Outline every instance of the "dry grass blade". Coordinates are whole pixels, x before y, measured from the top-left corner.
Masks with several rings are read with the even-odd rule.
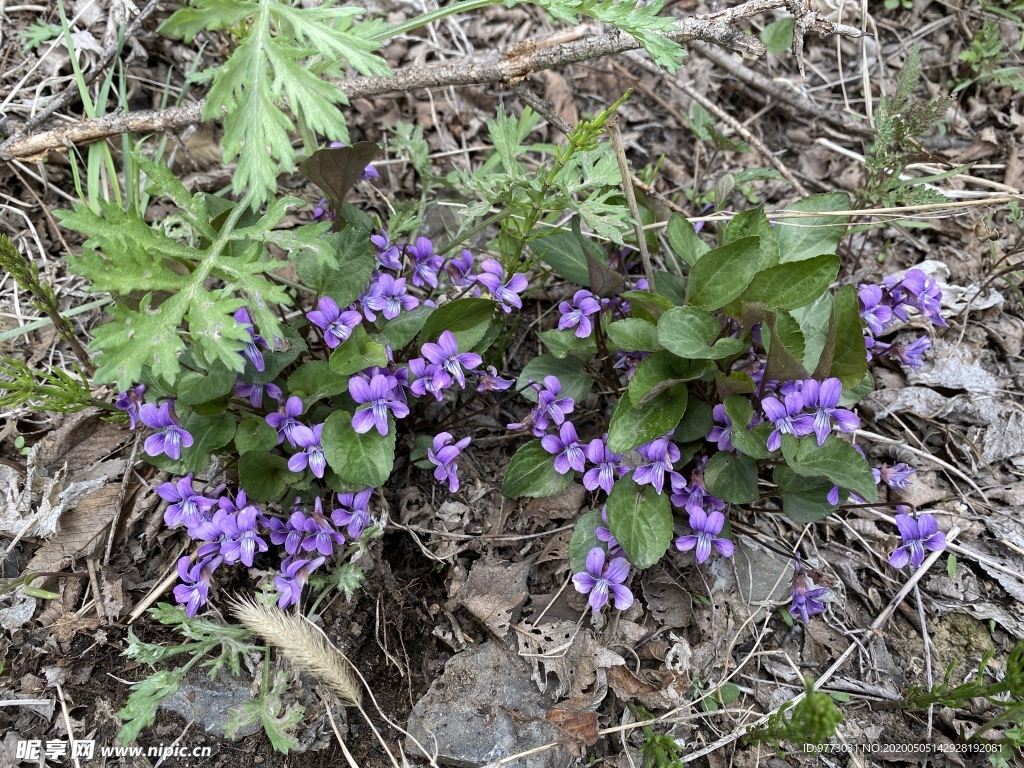
[[[324,635],[298,616],[242,599],[237,599],[231,602],[231,611],[243,625],[278,649],[300,670],[310,673],[337,694],[345,705],[361,707],[362,693],[349,664]]]

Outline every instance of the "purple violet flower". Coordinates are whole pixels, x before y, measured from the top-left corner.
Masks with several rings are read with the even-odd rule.
[[[542,447],[550,454],[556,455],[554,462],[554,469],[560,474],[567,474],[572,470],[585,471],[585,455],[584,450],[579,441],[575,427],[571,422],[566,421],[560,427],[559,436],[551,435],[545,435],[541,441]]]
[[[881,335],[887,326],[891,324],[893,316],[892,308],[883,302],[883,292],[881,287],[877,285],[861,284],[858,293],[860,308],[860,315],[874,335]]]
[[[808,576],[804,572],[797,555],[793,561],[794,573],[791,584],[791,605],[788,611],[793,618],[800,618],[804,624],[809,623],[810,616],[823,613],[825,608],[822,598],[826,597],[830,591],[827,587],[808,588]]]
[[[275,585],[280,595],[278,602],[278,607],[283,610],[299,602],[302,590],[307,582],[310,574],[326,561],[322,556],[312,560],[290,557],[283,561],[281,567],[281,573],[274,578]]]
[[[930,348],[931,344],[930,339],[926,336],[922,336],[908,344],[897,343],[892,345],[890,349],[890,353],[895,355],[900,361],[908,367],[914,369],[919,368],[924,365],[923,355]]]
[[[564,301],[559,304],[559,310],[562,315],[558,324],[558,330],[564,330],[575,328],[575,337],[584,339],[592,334],[593,326],[590,316],[600,311],[600,303],[590,291],[581,289],[573,295],[572,305]]]
[[[819,446],[823,445],[833,426],[833,421],[840,432],[847,433],[855,431],[860,425],[860,420],[852,411],[837,407],[842,394],[842,386],[839,378],[830,378],[820,383],[813,379],[804,380],[800,395],[806,407],[812,410],[813,428]]]
[[[586,560],[586,571],[573,576],[573,582],[577,591],[583,594],[590,594],[588,602],[593,611],[598,612],[608,603],[609,593],[613,596],[614,605],[617,610],[626,610],[634,603],[633,594],[624,584],[629,574],[629,562],[625,558],[619,557],[613,559],[606,565],[606,553],[601,547],[594,547],[588,554]]]
[[[373,523],[368,510],[368,505],[374,488],[367,488],[357,493],[338,493],[337,498],[341,507],[333,510],[331,514],[332,521],[339,528],[346,526],[349,538],[355,540],[359,539],[364,529]]]
[[[557,425],[561,425],[565,420],[565,415],[571,413],[574,409],[574,402],[572,398],[566,397],[559,397],[561,390],[561,384],[555,376],[545,376],[543,388],[537,386],[534,382],[530,382],[538,391],[538,403],[528,416],[524,422],[506,425],[509,430],[516,430],[532,426],[533,435],[541,437],[546,433],[551,419]]]
[[[173,460],[179,460],[181,455],[181,449],[193,446],[193,436],[182,427],[173,410],[173,402],[165,401],[158,407],[153,404],[146,404],[140,407],[140,418],[147,427],[160,431],[147,437],[143,447],[149,456],[157,456],[164,453]]]
[[[265,363],[263,355],[258,345],[262,344],[265,347],[269,348],[262,336],[255,334],[248,311],[245,307],[237,309],[233,316],[235,321],[245,326],[250,336],[250,340],[246,342],[243,353],[253,365],[257,371],[262,372],[265,370]]]
[[[700,467],[692,471],[689,485],[679,474],[675,473],[671,476],[671,487],[673,492],[669,499],[674,506],[685,508],[690,515],[699,510],[720,512],[725,509],[725,502],[709,493],[706,488],[703,477],[703,472]]]
[[[245,382],[238,378],[233,391],[236,396],[249,399],[251,405],[255,408],[263,408],[264,393],[280,404],[282,397],[282,390],[277,385],[272,383],[262,384],[257,384]]]
[[[444,390],[453,385],[453,380],[446,370],[436,363],[428,363],[422,358],[413,358],[408,364],[410,372],[416,377],[409,388],[412,393],[418,397],[422,397],[429,393],[433,395],[438,402],[444,399]]]
[[[476,368],[482,364],[482,358],[478,354],[470,352],[459,353],[457,341],[452,331],[445,330],[440,336],[437,343],[428,342],[422,345],[421,352],[423,356],[431,362],[440,366],[459,383],[460,388],[465,388],[465,377],[463,369],[470,370]]]
[[[394,391],[397,386],[396,377],[375,373],[369,382],[357,374],[349,378],[349,392],[355,402],[366,407],[356,411],[352,418],[352,425],[355,432],[363,434],[375,426],[379,434],[383,436],[388,434],[388,416],[389,410],[396,419],[403,418],[411,413],[409,407],[394,397]]]
[[[473,273],[474,261],[474,257],[470,251],[464,249],[458,257],[454,257],[450,259],[445,268],[451,282],[455,286],[464,288],[472,284],[475,277]]]
[[[781,435],[788,434],[799,437],[809,434],[814,430],[814,420],[812,416],[800,413],[804,407],[803,397],[798,393],[794,392],[784,396],[784,404],[774,397],[767,397],[761,401],[761,406],[768,420],[773,422],[775,427],[767,441],[767,447],[769,451],[777,451],[781,446]]]
[[[487,366],[486,371],[477,370],[476,372],[478,377],[477,392],[494,391],[503,391],[509,389],[515,382],[513,380],[500,377],[494,366]]]
[[[625,475],[630,470],[622,462],[622,455],[612,453],[607,446],[607,433],[601,438],[595,438],[586,447],[586,457],[594,467],[585,473],[583,479],[583,485],[588,490],[593,491],[600,487],[607,493],[611,493],[615,481]]]
[[[296,436],[296,445],[306,450],[298,452],[291,456],[288,462],[288,467],[291,472],[302,472],[308,465],[314,476],[319,479],[323,478],[326,467],[326,461],[321,441],[321,436],[324,424],[317,424],[310,429],[308,435],[304,432]]]
[[[625,352],[617,349],[616,354],[619,359],[614,363],[613,367],[617,369],[622,369],[626,371],[627,381],[631,381],[639,364],[651,353],[641,351],[633,352]]]
[[[503,284],[504,276],[504,271],[500,263],[493,259],[486,259],[481,264],[481,271],[476,277],[476,282],[485,287],[500,305],[505,313],[510,313],[513,308],[522,309],[522,302],[519,295],[526,289],[528,282],[526,275],[521,273],[514,274],[508,281]]]
[[[114,404],[116,409],[127,412],[130,422],[130,429],[134,430],[140,418],[140,409],[144,402],[143,396],[147,388],[144,384],[139,384],[125,392],[119,393],[118,397]]]
[[[419,302],[416,298],[407,294],[405,278],[396,278],[386,273],[380,275],[366,299],[364,306],[376,311],[381,311],[384,317],[389,320],[393,319],[398,316],[403,309],[409,311],[418,306]],[[376,316],[372,317],[364,309],[364,313],[372,322]]]
[[[891,488],[902,490],[906,489],[907,485],[911,482],[910,477],[918,470],[904,463],[898,463],[890,467],[889,465],[882,464],[872,469],[875,479],[876,484],[883,482]]]
[[[290,396],[284,405],[279,407],[278,412],[268,414],[265,418],[268,425],[278,431],[278,445],[287,440],[290,445],[294,447],[300,438],[307,443],[312,439],[312,432],[310,428],[298,422],[297,417],[301,415],[303,410],[303,404],[300,398],[296,396]]]
[[[286,522],[274,517],[268,518],[263,525],[269,532],[270,541],[276,546],[282,546],[288,555],[293,555],[297,554],[306,535],[306,515],[298,509],[294,509]]]
[[[200,560],[190,567],[190,556],[182,556],[177,563],[177,567],[179,578],[182,583],[175,587],[173,593],[177,604],[186,604],[186,617],[193,618],[201,607],[207,603],[213,571],[219,563],[219,558],[207,560]]]
[[[945,550],[946,542],[944,533],[939,531],[937,522],[931,514],[922,513],[917,520],[906,514],[896,514],[895,520],[903,542],[889,557],[889,564],[894,568],[901,569],[909,563],[916,569],[923,564],[926,549],[933,552]]]
[[[456,442],[449,432],[441,432],[433,438],[432,448],[428,448],[427,455],[429,461],[435,465],[434,476],[438,483],[448,482],[450,493],[457,493],[460,487],[457,473],[458,468],[456,461],[459,455],[469,444],[472,438],[468,436]]]
[[[615,557],[625,557],[625,553],[621,546],[617,541],[608,526],[607,515],[607,504],[602,509],[601,517],[604,524],[595,528],[595,537],[600,541],[606,545],[609,554]]]
[[[733,451],[734,447],[731,441],[732,424],[727,414],[725,406],[722,404],[714,405],[713,412],[713,417],[716,423],[705,438],[710,442],[716,443],[719,451]]]
[[[718,536],[725,524],[725,517],[720,511],[713,511],[708,513],[701,509],[695,509],[689,513],[689,526],[695,531],[695,535],[684,535],[675,540],[675,546],[681,551],[687,551],[695,548],[697,563],[703,563],[710,557],[712,546],[722,557],[731,557],[734,551],[734,545],[732,541]]]
[[[209,512],[218,502],[195,492],[193,485],[193,475],[190,473],[174,482],[169,481],[157,486],[155,490],[160,498],[170,503],[164,514],[165,524],[170,528],[174,528],[183,524],[187,529],[192,529],[205,520],[211,520]]]
[[[241,561],[246,567],[252,567],[256,551],[263,552],[267,551],[268,545],[258,534],[257,525],[263,516],[258,508],[247,503],[246,495],[243,490],[239,490],[236,500],[233,504],[227,497],[222,497],[219,502],[220,508],[214,515],[212,524],[221,530],[220,543],[220,551],[226,565]]]
[[[651,484],[659,496],[664,490],[665,475],[669,474],[670,482],[673,477],[683,478],[677,472],[673,471],[673,463],[679,460],[681,456],[679,448],[666,437],[661,437],[638,447],[638,451],[646,463],[636,467],[633,471],[633,480],[639,485]]]
[[[305,314],[310,323],[324,330],[324,340],[328,347],[332,349],[336,348],[350,337],[355,327],[362,322],[362,315],[358,312],[350,310],[341,311],[336,302],[330,296],[322,296],[318,302],[317,309]]]
[[[382,267],[396,271],[400,271],[402,267],[401,255],[398,246],[391,243],[390,242],[387,232],[382,230],[379,235],[371,235],[370,239],[375,248],[377,261]]]
[[[436,288],[438,280],[437,274],[443,263],[442,257],[434,253],[433,243],[425,237],[419,237],[415,244],[406,246],[406,250],[413,258],[413,285],[418,286],[428,285],[432,288]]]
[[[313,514],[306,518],[304,523],[306,536],[301,543],[301,548],[306,551],[311,551],[315,550],[321,555],[328,557],[332,555],[335,547],[342,547],[345,543],[345,538],[342,534],[335,530],[330,521],[324,516],[320,497],[315,497]]]

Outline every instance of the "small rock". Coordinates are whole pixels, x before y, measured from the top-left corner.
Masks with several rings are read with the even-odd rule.
[[[202,725],[209,734],[221,737],[226,737],[226,727],[233,719],[233,710],[238,710],[253,699],[249,686],[241,682],[222,675],[212,681],[204,674],[187,676],[177,693],[160,701],[160,708],[173,712],[188,721]],[[240,738],[253,735],[261,729],[258,721],[240,729],[234,736]]]
[[[408,733],[427,749],[435,752],[439,763],[465,768],[482,765],[560,740],[558,729],[544,718],[553,701],[550,696],[541,695],[531,679],[529,667],[496,643],[487,642],[478,648],[461,653],[449,660],[441,677],[435,680],[428,691],[415,706],[408,722]],[[562,746],[530,755],[508,763],[509,768],[559,768],[568,764],[569,756]],[[422,755],[422,751],[409,738],[406,749],[413,754]]]

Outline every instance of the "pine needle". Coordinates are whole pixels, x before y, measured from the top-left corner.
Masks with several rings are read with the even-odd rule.
[[[237,599],[231,602],[231,611],[245,627],[274,646],[300,670],[311,674],[338,695],[344,705],[361,707],[362,692],[347,661],[322,632],[299,616],[243,599]]]

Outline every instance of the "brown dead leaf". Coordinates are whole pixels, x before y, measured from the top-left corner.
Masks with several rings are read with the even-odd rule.
[[[528,560],[517,563],[490,565],[479,561],[474,564],[467,580],[459,589],[455,597],[456,602],[468,610],[488,627],[497,637],[504,637],[527,596],[527,579],[532,562]]]
[[[609,685],[616,695],[623,701],[636,701],[649,709],[670,709],[677,705],[675,699],[663,690],[640,679],[624,666],[618,666],[607,669],[607,677]]]
[[[542,523],[554,520],[572,519],[576,516],[582,505],[586,491],[580,483],[573,483],[561,492],[553,496],[531,500],[523,511],[526,516]]]
[[[598,716],[596,712],[584,712],[554,708],[547,712],[545,716],[547,720],[557,727],[562,737],[561,742],[577,757],[583,757],[586,753],[586,747],[595,745],[599,737],[598,732]]]
[[[1004,176],[1003,183],[1020,191],[1024,191],[1024,158],[1022,158],[1019,145],[1014,145],[1007,160]]]
[[[76,559],[95,555],[105,544],[105,534],[115,514],[121,486],[117,483],[108,483],[83,497],[73,511],[63,515],[58,533],[37,550],[27,567],[26,571],[60,571]]]
[[[655,567],[646,571],[643,575],[641,583],[645,601],[654,618],[662,625],[671,628],[685,628],[690,624],[691,614],[690,606],[691,597],[663,567]]]
[[[578,627],[574,622],[562,622],[535,626],[523,623],[516,626],[519,643],[519,654],[530,662],[533,668],[533,677],[542,693],[547,689],[549,673],[554,673],[558,678],[558,686],[555,694],[556,700],[566,696],[571,698],[579,696],[597,680],[596,659],[599,649],[592,632]],[[543,663],[544,673],[539,669]]]

